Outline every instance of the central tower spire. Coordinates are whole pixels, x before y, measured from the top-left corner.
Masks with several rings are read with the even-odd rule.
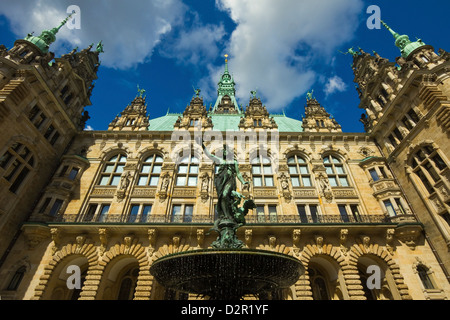
[[[214,113],[229,113],[234,114],[238,113],[241,114],[242,110],[240,109],[235,97],[236,90],[235,89],[235,83],[232,75],[230,75],[228,67],[228,53],[225,56],[225,69],[218,84],[218,97],[212,111]]]

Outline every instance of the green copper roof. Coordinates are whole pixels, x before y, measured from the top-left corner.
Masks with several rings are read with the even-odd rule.
[[[419,39],[415,42],[413,42],[410,40],[408,35],[401,35],[396,32],[389,27],[385,22],[381,21],[384,27],[394,36],[395,40],[395,44],[400,50],[403,58],[406,58],[416,49],[426,45],[423,41]]]
[[[214,126],[213,130],[220,131],[234,130],[239,131],[239,124],[241,119],[241,115],[237,114],[211,114],[212,121]],[[168,114],[162,117],[156,118],[149,121],[149,131],[173,131],[175,123],[179,116],[182,117],[182,113],[176,114]],[[271,115],[274,119],[278,126],[278,132],[303,132],[302,125],[302,121],[301,121],[287,117],[284,115]]]
[[[24,40],[34,44],[35,45],[40,49],[42,53],[48,53],[49,51],[50,44],[51,44],[56,41],[56,35],[59,31],[67,22],[72,16],[74,14],[71,14],[57,27],[50,30],[46,30],[42,31],[41,35],[37,37],[32,35],[33,34],[28,34],[26,38]]]

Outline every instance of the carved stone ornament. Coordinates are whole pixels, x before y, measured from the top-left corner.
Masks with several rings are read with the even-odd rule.
[[[202,248],[203,246],[205,236],[204,229],[197,229],[197,248]]]
[[[156,250],[155,247],[157,235],[157,229],[149,229],[148,232],[149,246],[148,250],[148,254],[151,258]]]
[[[98,231],[100,242],[99,252],[100,256],[104,256],[103,255],[106,250],[107,242],[108,239],[107,230],[106,228],[99,228]]]
[[[53,243],[52,250],[52,254],[55,254],[58,250],[60,243],[60,232],[58,228],[51,228],[50,232]]]
[[[395,229],[389,229],[387,230],[386,239],[386,248],[388,252],[389,252],[392,256],[394,252],[394,248],[393,243],[394,239]]]
[[[347,255],[348,249],[346,245],[346,244],[348,237],[348,229],[341,229],[340,232],[340,247],[341,253],[345,256]]]
[[[245,244],[247,248],[250,248],[252,241],[252,229],[248,229],[246,230],[245,231]]]
[[[325,174],[321,173],[319,173],[318,177],[318,181],[321,191],[322,196],[325,198],[328,203],[331,203],[333,199],[333,194],[328,178]]]

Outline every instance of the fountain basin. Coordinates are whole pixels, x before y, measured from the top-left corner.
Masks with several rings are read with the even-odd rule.
[[[206,296],[213,300],[239,300],[245,295],[258,295],[280,289],[288,288],[294,284],[304,272],[304,267],[299,260],[291,256],[275,252],[261,250],[241,249],[209,249],[190,251],[168,255],[155,261],[150,270],[158,282],[166,288],[188,293]]]

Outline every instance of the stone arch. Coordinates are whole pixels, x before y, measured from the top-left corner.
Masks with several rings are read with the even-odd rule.
[[[99,159],[104,160],[102,161],[109,160],[109,158],[116,154],[123,153],[125,153],[127,157],[128,160],[132,154],[130,148],[122,146],[116,145],[118,146],[112,146],[102,151],[102,152],[99,157]]]
[[[77,237],[76,241],[69,243],[61,248],[58,252],[57,250],[49,262],[44,268],[44,274],[40,277],[40,281],[35,289],[33,300],[38,300],[42,299],[44,294],[48,288],[49,282],[56,268],[60,263],[67,258],[72,257],[78,256],[85,257],[88,262],[88,274],[94,270],[97,265],[98,257],[96,248],[93,244],[86,240],[84,236],[80,236],[82,237]]]
[[[122,241],[117,243],[104,253],[102,259],[99,261],[98,266],[92,273],[87,275],[86,281],[89,281],[89,289],[83,291],[81,295],[83,300],[93,300],[97,296],[101,280],[105,276],[104,272],[107,266],[116,258],[130,257],[135,259],[139,266],[139,274],[137,284],[135,291],[134,300],[149,300],[153,282],[153,278],[150,274],[150,266],[148,256],[144,246],[140,243],[138,238],[131,235],[129,236],[125,236]]]
[[[334,147],[336,146],[330,145],[320,150],[319,154],[321,159],[325,156],[329,155],[333,155],[338,157],[342,162],[347,162],[349,158],[347,152],[344,151],[339,148]]]
[[[424,140],[416,144],[412,144],[408,149],[408,151],[406,157],[406,161],[408,165],[411,165],[411,160],[413,155],[422,148],[426,146],[431,146],[435,149],[440,150],[439,146],[432,140],[428,139],[426,140]]]
[[[165,147],[156,146],[158,147],[153,146],[149,146],[144,148],[137,153],[136,158],[140,161],[146,160],[145,159],[145,158],[151,155],[156,154],[160,156],[164,159],[165,159],[167,153],[164,148]]]
[[[356,271],[355,275],[358,275],[358,281],[360,282],[357,266],[359,258],[363,256],[372,255],[376,257],[385,263],[387,267],[390,271],[395,282],[395,288],[398,292],[402,300],[410,300],[412,299],[409,293],[408,286],[405,284],[404,279],[400,272],[400,268],[398,264],[396,264],[389,252],[384,248],[376,244],[355,244],[350,248],[349,253],[349,267]],[[364,293],[361,286],[362,297],[365,297]]]
[[[152,263],[158,259],[171,254],[189,251],[194,249],[187,243],[185,239],[178,236],[174,236],[171,244],[165,244],[158,249],[158,250],[154,252],[151,258]]]
[[[312,300],[312,287],[311,287],[309,275],[307,270],[310,263],[313,258],[321,256],[336,263],[336,264],[343,272],[345,282],[346,283],[342,285],[347,287],[345,267],[345,260],[341,253],[339,249],[330,244],[320,242],[306,245],[300,255],[300,260],[305,268],[305,274],[300,277],[299,281],[295,285],[296,293],[298,299],[305,300]],[[349,291],[350,298],[352,298]]]
[[[295,147],[288,148],[283,154],[284,160],[287,160],[290,156],[297,155],[298,155],[304,158],[306,162],[311,162],[313,158],[313,157],[312,153],[304,148],[300,147],[297,144],[293,146]]]

